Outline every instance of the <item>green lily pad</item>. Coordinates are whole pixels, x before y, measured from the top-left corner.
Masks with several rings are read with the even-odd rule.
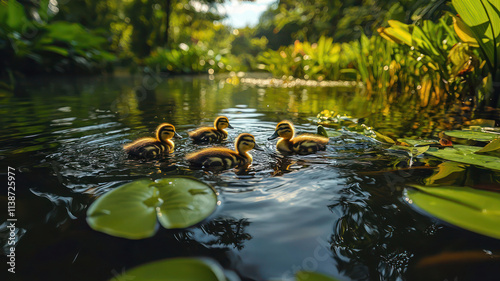
[[[210,259],[194,258],[176,258],[174,259],[166,259],[145,264],[131,269],[109,280],[111,281],[132,280],[151,281],[168,280],[199,281],[197,280],[216,281],[224,281],[228,280],[225,276],[223,268],[216,262]]]
[[[326,137],[338,137],[342,135],[342,133],[338,131],[326,130],[322,125],[318,125],[317,130],[317,134]]]
[[[217,205],[217,195],[214,189],[202,182],[190,178],[180,177],[172,177],[155,181],[145,180],[140,180],[123,185],[107,193],[96,200],[87,211],[87,222],[94,229],[114,236],[132,239],[140,239],[153,236],[157,230],[157,219],[164,228],[186,228],[200,222],[213,213]]]
[[[405,138],[403,139],[398,139],[398,142],[402,143],[406,143],[412,146],[421,146],[438,145],[439,143],[439,141],[433,140],[418,140]]]
[[[310,271],[300,271],[295,274],[296,280],[297,281],[337,281],[337,279],[318,273]]]
[[[466,130],[451,130],[453,131],[448,131],[444,132],[446,136],[462,139],[487,142],[500,137],[500,134],[490,133],[478,131]]]
[[[417,185],[411,185],[416,189],[408,189],[406,192],[406,201],[417,206],[425,211],[438,218],[449,223],[457,226],[477,233],[495,238],[500,239],[500,194],[498,193],[474,189],[468,187],[452,186],[428,187]]]
[[[500,170],[500,158],[494,156],[477,154],[475,153],[483,148],[480,147],[463,145],[454,145],[454,147],[449,147],[433,151],[429,150],[425,153],[427,154],[447,160],[468,164],[485,167],[491,169]]]

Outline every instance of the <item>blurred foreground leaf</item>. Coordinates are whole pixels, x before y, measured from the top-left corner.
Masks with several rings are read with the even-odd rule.
[[[477,233],[495,238],[500,239],[500,194],[498,193],[473,189],[468,187],[452,186],[428,187],[417,185],[411,185],[416,189],[408,189],[406,193],[406,201],[417,206],[432,215],[449,223]]]

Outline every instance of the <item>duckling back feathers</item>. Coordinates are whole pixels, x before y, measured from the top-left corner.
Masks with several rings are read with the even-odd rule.
[[[166,123],[164,123],[157,127],[156,132],[156,138],[147,137],[139,139],[131,143],[124,146],[124,150],[131,156],[141,158],[155,158],[164,154],[173,153],[175,145],[170,139],[175,136],[178,136],[173,125]]]
[[[219,116],[214,122],[214,127],[203,127],[196,130],[188,133],[191,138],[196,142],[216,142],[221,141],[226,139],[228,135],[224,128],[233,128],[229,123],[227,117],[223,116]]]
[[[252,156],[246,152],[255,147],[255,140],[253,136],[249,134],[240,134],[235,142],[236,151],[221,147],[207,148],[187,155],[186,158],[192,165],[207,167],[219,167],[225,169],[233,168],[233,167],[246,165],[252,163]]]

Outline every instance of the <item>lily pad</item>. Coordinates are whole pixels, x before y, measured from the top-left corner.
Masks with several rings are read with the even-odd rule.
[[[449,223],[457,226],[477,233],[495,238],[500,239],[500,194],[498,193],[474,189],[468,187],[452,186],[428,187],[417,185],[411,185],[416,189],[408,189],[406,192],[406,201],[417,206],[425,211],[438,218]]]
[[[500,138],[500,134],[490,133],[478,131],[466,130],[451,130],[453,131],[448,131],[444,132],[446,136],[462,139],[487,142],[492,140],[496,138]]]
[[[336,281],[338,280],[320,273],[309,271],[300,271],[295,274],[296,280],[297,281]]]
[[[152,281],[163,280],[171,280],[196,281],[200,280],[213,281],[224,281],[228,280],[225,275],[222,267],[216,262],[210,259],[198,258],[177,258],[173,259],[166,259],[145,264],[131,269],[109,280],[111,281],[130,280]],[[240,279],[232,277],[231,280],[235,281]]]
[[[453,147],[449,147],[442,149],[430,151],[429,149],[426,153],[427,154],[447,160],[468,164],[485,167],[491,169],[500,170],[500,158],[494,156],[477,154],[475,153],[483,148],[480,147],[463,145],[456,145]]]
[[[187,177],[172,177],[155,181],[145,180],[140,180],[123,185],[107,193],[96,200],[87,211],[87,223],[95,230],[115,236],[133,239],[140,239],[153,236],[157,230],[157,219],[164,228],[186,228],[200,222],[213,213],[217,205],[217,195],[215,189],[204,183]]]
[[[338,131],[326,130],[322,125],[318,125],[317,132],[317,134],[326,137],[338,137],[342,135],[342,133]]]

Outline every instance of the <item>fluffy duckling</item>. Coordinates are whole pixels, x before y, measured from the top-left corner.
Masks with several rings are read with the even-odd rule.
[[[288,121],[283,121],[278,124],[274,133],[268,140],[271,140],[280,137],[281,139],[277,142],[276,147],[280,152],[285,153],[310,154],[315,153],[320,150],[325,150],[329,139],[325,137],[321,136],[304,134],[294,137],[294,128],[292,123]]]
[[[226,148],[220,147],[206,148],[196,152],[187,155],[186,158],[192,165],[197,166],[227,169],[235,167],[244,167],[249,165],[252,163],[253,157],[247,152],[253,149],[261,150],[262,149],[256,145],[254,136],[248,133],[244,133],[239,135],[235,141],[235,151]]]
[[[160,156],[164,154],[172,153],[174,150],[174,143],[170,139],[174,137],[183,138],[175,132],[175,128],[172,124],[164,123],[157,127],[156,132],[156,138],[149,137],[141,138],[129,144],[124,145],[124,150],[131,156],[139,158],[154,158]]]
[[[233,129],[233,127],[229,124],[227,116],[220,116],[215,119],[214,123],[214,127],[203,127],[198,129],[194,131],[188,132],[189,136],[196,142],[214,142],[221,141],[226,139],[228,135],[224,129],[228,128]]]

